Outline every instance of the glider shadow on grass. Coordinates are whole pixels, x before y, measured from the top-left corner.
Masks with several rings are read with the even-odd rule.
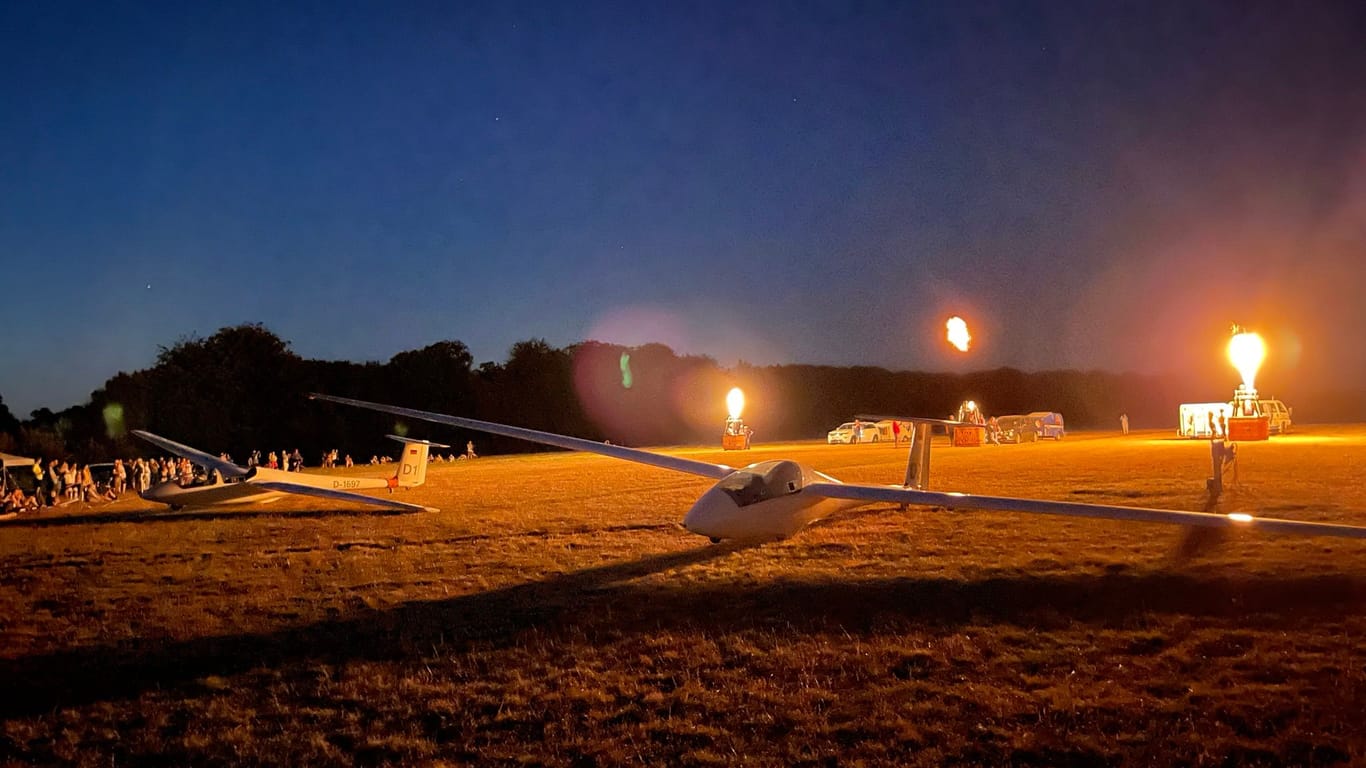
[[[974,581],[943,578],[896,577],[849,581],[828,578],[818,581],[776,580],[760,583],[727,581],[710,584],[640,582],[641,577],[720,559],[743,547],[722,544],[582,570],[542,580],[444,600],[410,603],[387,609],[360,610],[346,617],[267,633],[198,638],[161,644],[97,646],[0,661],[0,679],[7,680],[7,696],[0,704],[0,717],[36,716],[60,708],[135,697],[148,690],[181,691],[189,697],[204,692],[197,680],[302,664],[336,664],[354,660],[422,662],[432,652],[459,653],[474,646],[483,651],[514,647],[527,629],[549,634],[572,627],[577,634],[641,635],[696,630],[718,634],[761,627],[795,634],[885,632],[895,620],[936,631],[989,623],[1049,630],[1079,624],[1123,629],[1144,615],[1183,615],[1243,623],[1253,616],[1259,629],[1295,631],[1316,623],[1336,624],[1366,608],[1366,579],[1340,575],[1278,577],[1270,575],[1202,576],[1159,572],[997,577]]]

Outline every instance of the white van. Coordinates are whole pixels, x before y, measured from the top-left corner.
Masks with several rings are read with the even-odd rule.
[[[1281,434],[1290,433],[1292,426],[1292,409],[1286,406],[1282,401],[1274,399],[1264,399],[1259,401],[1261,415],[1269,417],[1269,432],[1273,434]]]
[[[1231,403],[1186,403],[1179,406],[1178,434],[1183,437],[1212,439],[1224,437],[1223,432],[1233,411]]]

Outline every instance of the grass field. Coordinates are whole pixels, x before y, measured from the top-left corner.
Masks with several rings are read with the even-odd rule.
[[[438,513],[394,514],[300,499],[233,511],[161,511],[136,498],[0,523],[0,764],[156,765],[615,764],[766,765],[1299,765],[1366,762],[1366,542],[1244,535],[1177,557],[1182,531],[1166,526],[873,505],[782,541],[752,546],[712,545],[676,525],[709,481],[595,456],[539,453],[433,465],[428,484],[402,498],[441,508]],[[1060,443],[935,449],[932,489],[1201,510],[1210,466],[1208,443],[1177,440],[1165,433],[1075,435]],[[1219,510],[1366,525],[1366,427],[1308,426],[1295,435],[1240,447],[1238,485],[1226,493]],[[847,481],[898,482],[904,470],[904,447],[758,444],[746,454],[682,448],[688,456],[730,464],[792,457]]]

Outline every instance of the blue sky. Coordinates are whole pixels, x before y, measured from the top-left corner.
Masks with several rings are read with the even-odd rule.
[[[1366,204],[1366,13],[1355,3],[238,3],[206,9],[190,3],[6,3],[0,15],[0,258],[7,288],[0,315],[9,330],[0,360],[0,394],[16,414],[77,404],[116,372],[149,366],[160,346],[242,322],[262,322],[307,357],[374,361],[442,339],[462,339],[480,360],[501,360],[515,340],[659,342],[726,362],[863,364],[926,370],[1093,368],[1155,372],[1229,369],[1218,353],[1232,321],[1260,330],[1272,345],[1268,375],[1281,387],[1365,387]],[[941,338],[947,315],[966,316],[978,341],[969,355],[951,352]]]

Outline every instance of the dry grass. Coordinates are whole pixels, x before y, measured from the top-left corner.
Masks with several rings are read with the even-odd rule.
[[[750,547],[712,546],[675,525],[707,481],[591,456],[556,454],[434,465],[429,484],[405,498],[443,508],[439,514],[386,514],[301,500],[241,511],[164,513],[136,500],[13,521],[0,527],[0,713],[0,763],[107,765],[546,764],[1276,765],[1366,762],[1366,617],[1366,543],[1325,539],[1239,538],[1189,561],[1172,558],[1181,532],[1160,526],[873,506],[779,542]],[[1209,463],[1207,446],[1151,433],[1123,438],[1101,434],[1050,444],[936,450],[933,488],[1199,510]],[[1366,427],[1321,428],[1241,449],[1240,483],[1221,508],[1303,519],[1366,522]],[[693,450],[689,454],[719,462],[794,457],[846,480],[895,482],[905,455],[886,446],[763,445],[745,455]]]

